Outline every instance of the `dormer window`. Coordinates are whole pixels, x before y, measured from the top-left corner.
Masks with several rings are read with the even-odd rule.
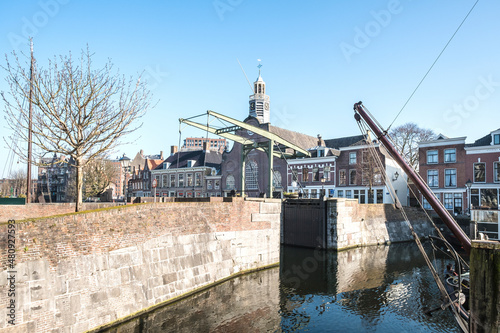
[[[194,167],[196,161],[194,160],[188,160],[187,163],[187,167],[189,168]]]
[[[493,134],[493,145],[499,145],[500,143],[500,134]]]
[[[163,165],[163,169],[169,169],[169,168],[171,164],[170,162],[164,162]]]
[[[324,157],[325,155],[324,149],[318,149],[317,154],[318,157]]]

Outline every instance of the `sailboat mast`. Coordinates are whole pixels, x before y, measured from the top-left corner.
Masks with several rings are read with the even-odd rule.
[[[31,171],[32,161],[32,105],[33,83],[34,60],[33,53],[33,42],[31,37],[30,39],[31,62],[30,67],[30,80],[29,103],[29,123],[28,130],[29,128],[28,137],[28,143],[27,178],[27,185],[26,204],[31,203],[31,175],[32,169]]]
[[[412,167],[409,166],[396,149],[389,141],[385,135],[365,111],[361,102],[354,104],[355,117],[358,122],[363,118],[366,123],[372,130],[374,132],[378,139],[391,154],[399,165],[413,182],[418,189],[427,200],[433,209],[457,238],[460,242],[467,253],[470,253],[471,247],[471,241],[468,237],[451,216],[449,212],[442,206],[432,192],[427,186],[418,176]]]

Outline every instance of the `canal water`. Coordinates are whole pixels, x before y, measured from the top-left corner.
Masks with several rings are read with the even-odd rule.
[[[107,332],[286,332],[461,332],[449,311],[435,311],[431,317],[424,314],[426,309],[439,307],[440,303],[439,292],[421,254],[414,243],[405,243],[361,248],[338,252],[288,247],[282,247],[280,267],[261,271],[236,278],[168,306],[163,307],[108,330]],[[438,257],[435,261],[441,272],[449,261]]]

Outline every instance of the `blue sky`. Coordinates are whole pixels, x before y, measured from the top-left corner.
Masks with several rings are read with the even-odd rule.
[[[315,136],[320,133],[324,138],[358,135],[359,130],[353,118],[352,105],[360,99],[384,127],[389,125],[476,0],[414,1],[410,0],[354,1],[264,1],[234,0],[180,1],[107,1],[42,0],[3,2],[0,14],[0,52],[5,66],[4,53],[29,50],[27,38],[33,36],[38,66],[46,66],[48,58],[58,54],[78,53],[88,44],[97,66],[110,58],[123,75],[145,74],[157,104],[142,120],[142,128],[124,140],[134,143],[119,147],[113,156],[125,153],[132,158],[141,148],[148,154],[168,151],[179,142],[179,119],[202,113],[209,109],[242,120],[248,115],[248,97],[251,91],[238,64],[238,58],[252,82],[258,76],[257,59],[262,59],[262,73],[271,101],[271,124]],[[500,43],[498,39],[500,2],[492,0],[481,0],[393,126],[411,121],[451,137],[464,136],[473,141],[500,127],[498,107],[500,100]],[[8,177],[4,170],[8,152],[3,141],[0,145],[0,177]],[[0,136],[8,137],[3,117],[4,105],[0,100]],[[181,137],[205,135],[196,129],[184,128]],[[0,90],[7,90],[2,69],[0,77]],[[24,166],[14,163],[13,169]]]

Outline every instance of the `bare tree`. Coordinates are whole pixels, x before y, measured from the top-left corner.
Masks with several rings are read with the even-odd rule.
[[[421,128],[415,123],[410,122],[391,129],[389,135],[407,162],[417,171],[419,164],[418,147],[419,142],[431,140],[435,137],[435,133],[429,129]]]
[[[85,198],[98,196],[105,191],[108,187],[119,174],[119,171],[113,163],[109,160],[99,157],[87,163],[83,169],[83,197]],[[74,196],[76,191],[76,178],[74,175],[69,182],[68,187],[68,192]]]
[[[374,147],[370,148],[366,148],[361,150],[361,160],[358,164],[357,168],[361,176],[361,181],[362,185],[367,186],[369,190],[369,199],[372,194],[372,190],[374,186],[382,185],[384,184],[382,175],[382,171],[379,166],[379,162],[378,164],[376,159],[383,158],[381,154],[377,148]],[[373,200],[373,197],[370,198]]]
[[[140,79],[126,78],[114,71],[112,63],[108,61],[103,68],[93,70],[92,57],[88,49],[81,52],[81,58],[75,61],[71,54],[49,60],[48,69],[35,69],[30,90],[30,79],[29,60],[24,67],[17,55],[12,53],[15,60],[12,64],[7,56],[5,69],[10,90],[7,94],[2,91],[2,97],[5,103],[7,124],[13,132],[18,134],[23,141],[28,142],[29,114],[23,102],[31,100],[33,106],[32,127],[33,143],[39,152],[38,157],[34,153],[33,162],[45,154],[52,152],[74,158],[76,171],[76,211],[81,211],[82,201],[83,168],[97,157],[109,152],[120,144],[123,136],[136,130],[141,125],[135,125],[136,120],[144,115],[150,105],[150,92]],[[27,154],[20,150],[16,150],[21,159],[27,160]],[[5,139],[11,149],[12,140]]]

